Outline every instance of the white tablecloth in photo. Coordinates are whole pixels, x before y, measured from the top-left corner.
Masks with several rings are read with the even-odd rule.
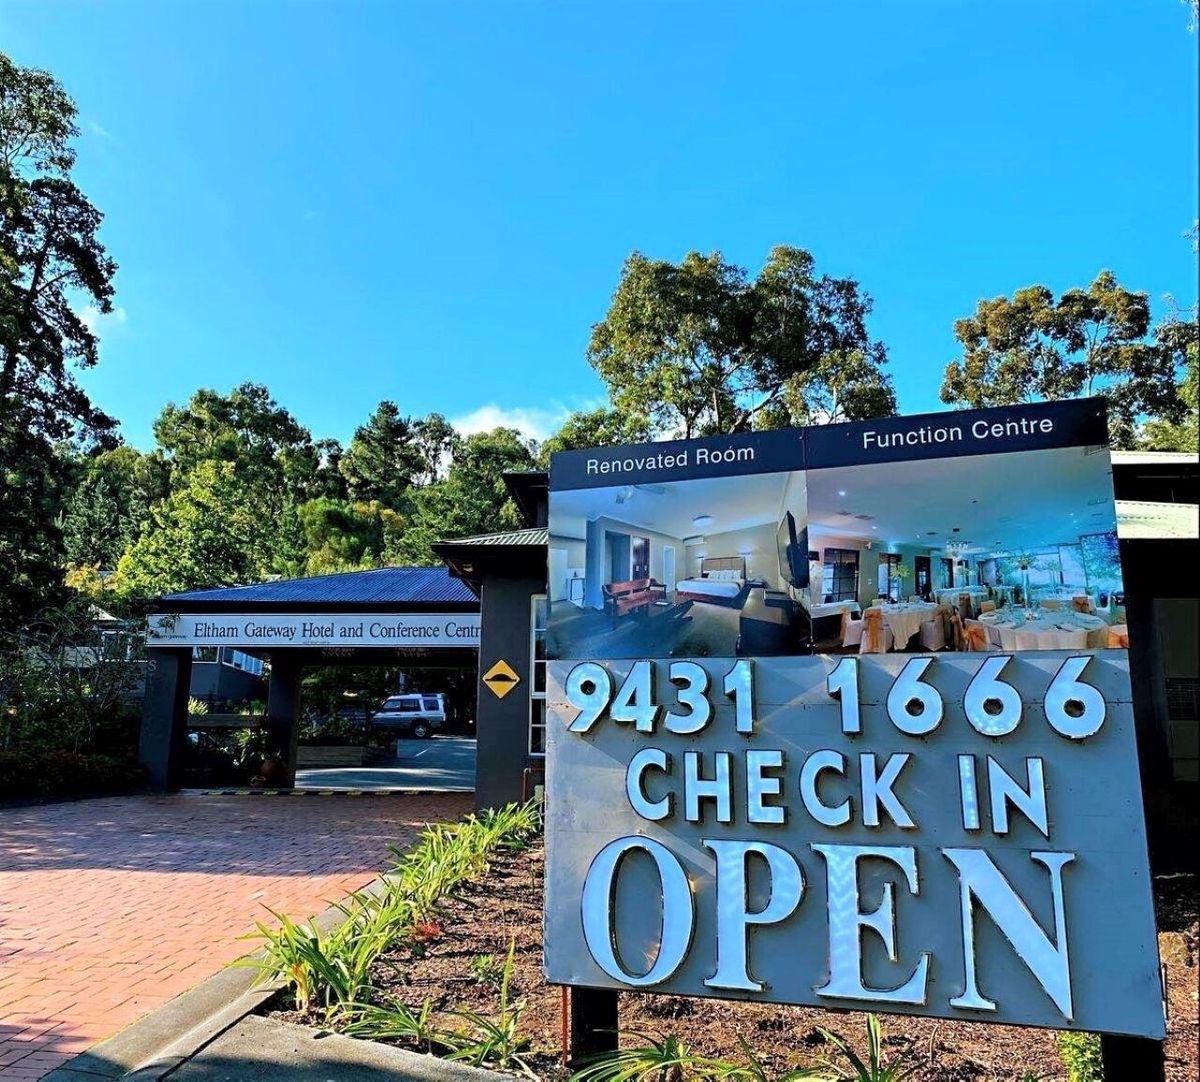
[[[922,623],[932,619],[937,609],[937,605],[925,603],[907,603],[899,605],[885,605],[881,606],[886,624],[892,633],[896,649],[903,649],[912,636],[918,634]]]
[[[852,618],[858,619],[862,617],[858,601],[840,601],[807,605],[810,619],[815,620],[833,616],[840,616],[844,608],[848,608]]]
[[[957,606],[959,595],[965,593],[971,596],[974,604],[978,605],[979,601],[987,598],[989,589],[985,586],[964,586],[962,587],[952,587],[937,589],[937,596],[940,601]]]
[[[1097,617],[1075,613],[1042,614],[1031,620],[1025,619],[1009,610],[1002,610],[997,612],[981,614],[979,621],[987,630],[992,643],[1007,652],[1026,650],[1081,649],[1107,646],[1107,625]]]

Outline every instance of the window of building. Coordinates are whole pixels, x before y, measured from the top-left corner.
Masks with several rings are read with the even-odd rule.
[[[546,630],[548,615],[547,597],[539,594],[531,599],[531,620],[530,669],[532,676],[530,699],[529,750],[531,755],[543,756],[545,752],[546,728]]]
[[[878,572],[878,584],[879,596],[887,598],[897,602],[902,600],[901,592],[903,588],[903,584],[897,573],[902,561],[902,556],[898,554],[881,554]]]
[[[216,663],[218,660],[219,648],[214,646],[194,646],[192,658],[194,663]]]
[[[238,650],[229,650],[224,660],[226,664],[234,668],[261,677],[264,667],[263,660]]]
[[[834,602],[846,600],[856,600],[858,595],[859,551],[834,548],[825,548],[824,553],[823,578],[823,593],[825,602]]]

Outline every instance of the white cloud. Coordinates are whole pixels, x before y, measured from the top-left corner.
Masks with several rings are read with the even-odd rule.
[[[128,319],[126,310],[121,306],[114,307],[112,311],[107,313],[102,313],[95,305],[89,304],[78,314],[85,327],[93,334],[102,337],[125,326]]]
[[[450,419],[450,423],[461,433],[465,435],[488,431],[498,427],[515,428],[525,436],[540,441],[544,440],[556,431],[571,412],[565,405],[505,408],[490,402],[467,413]]]
[[[86,126],[89,132],[105,142],[116,143],[116,137],[97,121],[90,119],[86,121]]]

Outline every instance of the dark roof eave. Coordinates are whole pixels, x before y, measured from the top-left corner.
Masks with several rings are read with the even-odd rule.
[[[514,544],[510,545],[486,544],[475,545],[461,542],[436,542],[430,547],[445,563],[451,575],[461,580],[478,595],[484,578],[496,574],[506,577],[516,577],[520,575],[546,575],[547,544]]]

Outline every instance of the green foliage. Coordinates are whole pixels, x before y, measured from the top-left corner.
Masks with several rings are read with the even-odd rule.
[[[176,591],[258,581],[288,568],[281,567],[276,550],[279,534],[279,521],[265,513],[254,489],[242,479],[233,462],[208,461],[197,464],[166,500],[156,506],[138,541],[122,556],[117,568],[117,589],[121,594],[148,597]]]
[[[55,79],[44,71],[21,68],[0,52],[0,418],[20,412],[33,435],[56,440],[82,433],[106,439],[116,422],[94,407],[76,380],[75,370],[97,364],[99,342],[82,314],[86,305],[95,314],[111,313],[116,265],[97,238],[102,217],[69,177],[76,157],[70,143],[78,133],[75,105]]]
[[[286,502],[298,503],[323,493],[328,483],[320,476],[325,464],[308,430],[274,400],[265,386],[248,382],[236,386],[227,396],[207,388],[198,389],[183,407],[168,403],[154,424],[154,433],[176,479],[189,476],[199,465],[213,462],[236,464],[239,480],[256,493],[261,508],[280,510]]]
[[[13,628],[0,628],[0,748],[31,750],[66,750],[78,753],[103,752],[132,753],[136,740],[136,707],[132,700],[141,677],[142,638],[135,629],[123,626],[104,628],[97,625],[87,604],[71,603],[61,608],[46,610],[33,620]]]
[[[433,1004],[427,997],[416,1010],[391,996],[385,1004],[359,1003],[343,1011],[338,1029],[346,1035],[362,1039],[408,1041],[429,1052],[453,1050],[454,1045],[444,1032],[432,1022]]]
[[[719,1079],[740,1077],[744,1069],[735,1063],[696,1054],[673,1033],[660,1038],[630,1031],[630,1035],[646,1043],[586,1058],[583,1063],[571,1076],[571,1082],[681,1082],[685,1079]],[[816,1077],[800,1075],[792,1077]]]
[[[653,438],[649,420],[645,415],[630,415],[613,408],[601,408],[589,411],[578,411],[570,415],[557,432],[539,446],[538,461],[546,469],[549,464],[549,457],[553,452],[645,442]]]
[[[187,704],[187,713],[189,717],[198,717],[207,715],[209,712],[208,704],[202,700],[194,697],[189,697]]]
[[[516,1071],[532,1079],[538,1079],[526,1060],[530,1045],[529,1039],[520,1035],[519,1029],[520,1019],[527,1005],[524,999],[510,1000],[510,990],[516,942],[510,940],[509,950],[500,975],[497,1012],[494,1017],[473,1011],[456,1011],[451,1014],[467,1023],[466,1029],[449,1037],[448,1043],[453,1047],[447,1058],[453,1061],[468,1063],[475,1067],[506,1071]]]
[[[781,246],[773,248],[757,278],[751,281],[743,268],[726,262],[720,253],[688,253],[679,264],[652,260],[637,252],[628,256],[606,318],[593,327],[587,357],[607,386],[615,410],[624,417],[647,421],[653,432],[693,437],[840,416],[855,418],[895,413],[895,400],[885,373],[886,347],[872,340],[865,325],[873,303],[854,279],[816,275],[813,257],[803,249]]]
[[[66,598],[62,583],[62,539],[58,519],[65,492],[62,464],[47,440],[33,430],[33,413],[15,406],[9,409],[0,408],[0,627],[11,627],[24,623],[45,607],[57,604]]]
[[[322,574],[378,566],[384,543],[384,524],[380,506],[357,504],[324,496],[302,504],[297,510],[303,534],[305,554],[305,570],[310,574]]]
[[[280,982],[290,989],[298,1010],[319,1012],[327,1024],[338,1020],[356,1028],[356,1035],[368,1035],[373,1026],[404,1024],[394,1005],[371,1011],[370,969],[384,952],[409,936],[435,912],[437,905],[464,881],[484,873],[490,853],[526,844],[539,827],[538,811],[531,805],[511,805],[499,811],[468,817],[456,824],[429,826],[414,847],[403,854],[393,849],[394,862],[377,894],[356,893],[341,907],[344,919],[333,931],[321,932],[311,923],[301,926],[277,915],[278,929],[259,924],[254,938],[263,941],[263,951],[239,963],[259,970],[260,980]]]
[[[914,1075],[921,1065],[909,1062],[913,1058],[910,1050],[890,1059],[885,1058],[883,1046],[883,1031],[877,1017],[870,1013],[866,1019],[866,1059],[861,1059],[846,1040],[826,1029],[818,1027],[819,1032],[829,1042],[833,1044],[850,1067],[851,1074],[839,1073],[837,1077],[855,1082],[899,1082]],[[828,1066],[832,1069],[842,1071],[837,1064],[829,1061]]]
[[[126,445],[85,458],[80,464],[78,482],[71,493],[63,520],[63,537],[67,564],[78,567],[93,565],[99,569],[112,570],[127,547],[135,541],[142,527],[149,519],[151,507],[169,494],[169,475],[166,463],[160,455],[145,455]]]
[[[1200,380],[1200,345],[1197,340],[1198,330],[1197,321],[1193,318],[1185,321],[1171,320],[1159,327],[1156,332],[1156,339],[1161,349],[1168,350],[1175,355],[1177,369],[1181,368],[1184,374],[1178,385],[1178,398],[1183,407],[1178,420],[1157,417],[1149,420],[1142,428],[1138,442],[1141,449],[1182,452],[1196,454],[1200,449],[1200,410],[1198,406],[1198,384]]]
[[[334,715],[306,725],[302,730],[299,737],[299,743],[306,746],[366,746],[371,743],[368,728],[361,723]]]
[[[345,920],[330,931],[322,932],[311,922],[300,926],[284,915],[271,911],[278,923],[277,929],[259,922],[256,937],[265,941],[264,952],[241,963],[260,970],[268,979],[285,981],[291,988],[297,1010],[317,1011],[327,1023],[341,1006],[363,1002],[369,990],[371,968],[388,944],[387,929],[370,920],[371,902],[362,895],[352,895],[349,903],[337,905]]]
[[[1074,1031],[1065,1031],[1057,1033],[1055,1040],[1057,1052],[1067,1072],[1068,1082],[1103,1082],[1104,1078],[1100,1038],[1096,1034]]]
[[[412,499],[413,510],[407,527],[401,537],[385,554],[389,561],[405,564],[426,565],[439,563],[430,546],[438,540],[516,528],[521,525],[519,513],[509,497],[503,479],[503,473],[534,469],[535,461],[530,444],[514,429],[498,428],[490,432],[477,433],[465,438],[456,446],[448,472],[443,479],[414,491]]]
[[[350,498],[358,502],[378,501],[392,507],[402,506],[416,477],[423,467],[421,451],[417,444],[413,421],[402,416],[396,404],[386,400],[380,403],[365,425],[357,428],[339,465]]]
[[[1134,442],[1138,417],[1147,416],[1179,423],[1187,409],[1179,394],[1179,370],[1184,361],[1186,332],[1172,329],[1183,325],[1166,324],[1148,341],[1151,313],[1147,294],[1125,290],[1110,271],[1102,271],[1087,289],[1070,289],[1056,299],[1050,288],[1039,284],[1016,291],[1012,296],[980,301],[973,315],[955,322],[954,332],[963,349],[963,356],[946,367],[941,392],[943,402],[977,408],[1038,400],[1052,400],[1099,394],[1108,399],[1110,428],[1115,446],[1127,446]]]
[[[132,755],[120,756],[90,752],[82,753],[63,750],[0,750],[0,794],[5,799],[26,799],[133,792],[143,788],[146,780],[143,768]]]
[[[475,956],[470,965],[470,970],[473,980],[478,984],[497,989],[499,988],[504,974],[504,965],[491,954]]]

